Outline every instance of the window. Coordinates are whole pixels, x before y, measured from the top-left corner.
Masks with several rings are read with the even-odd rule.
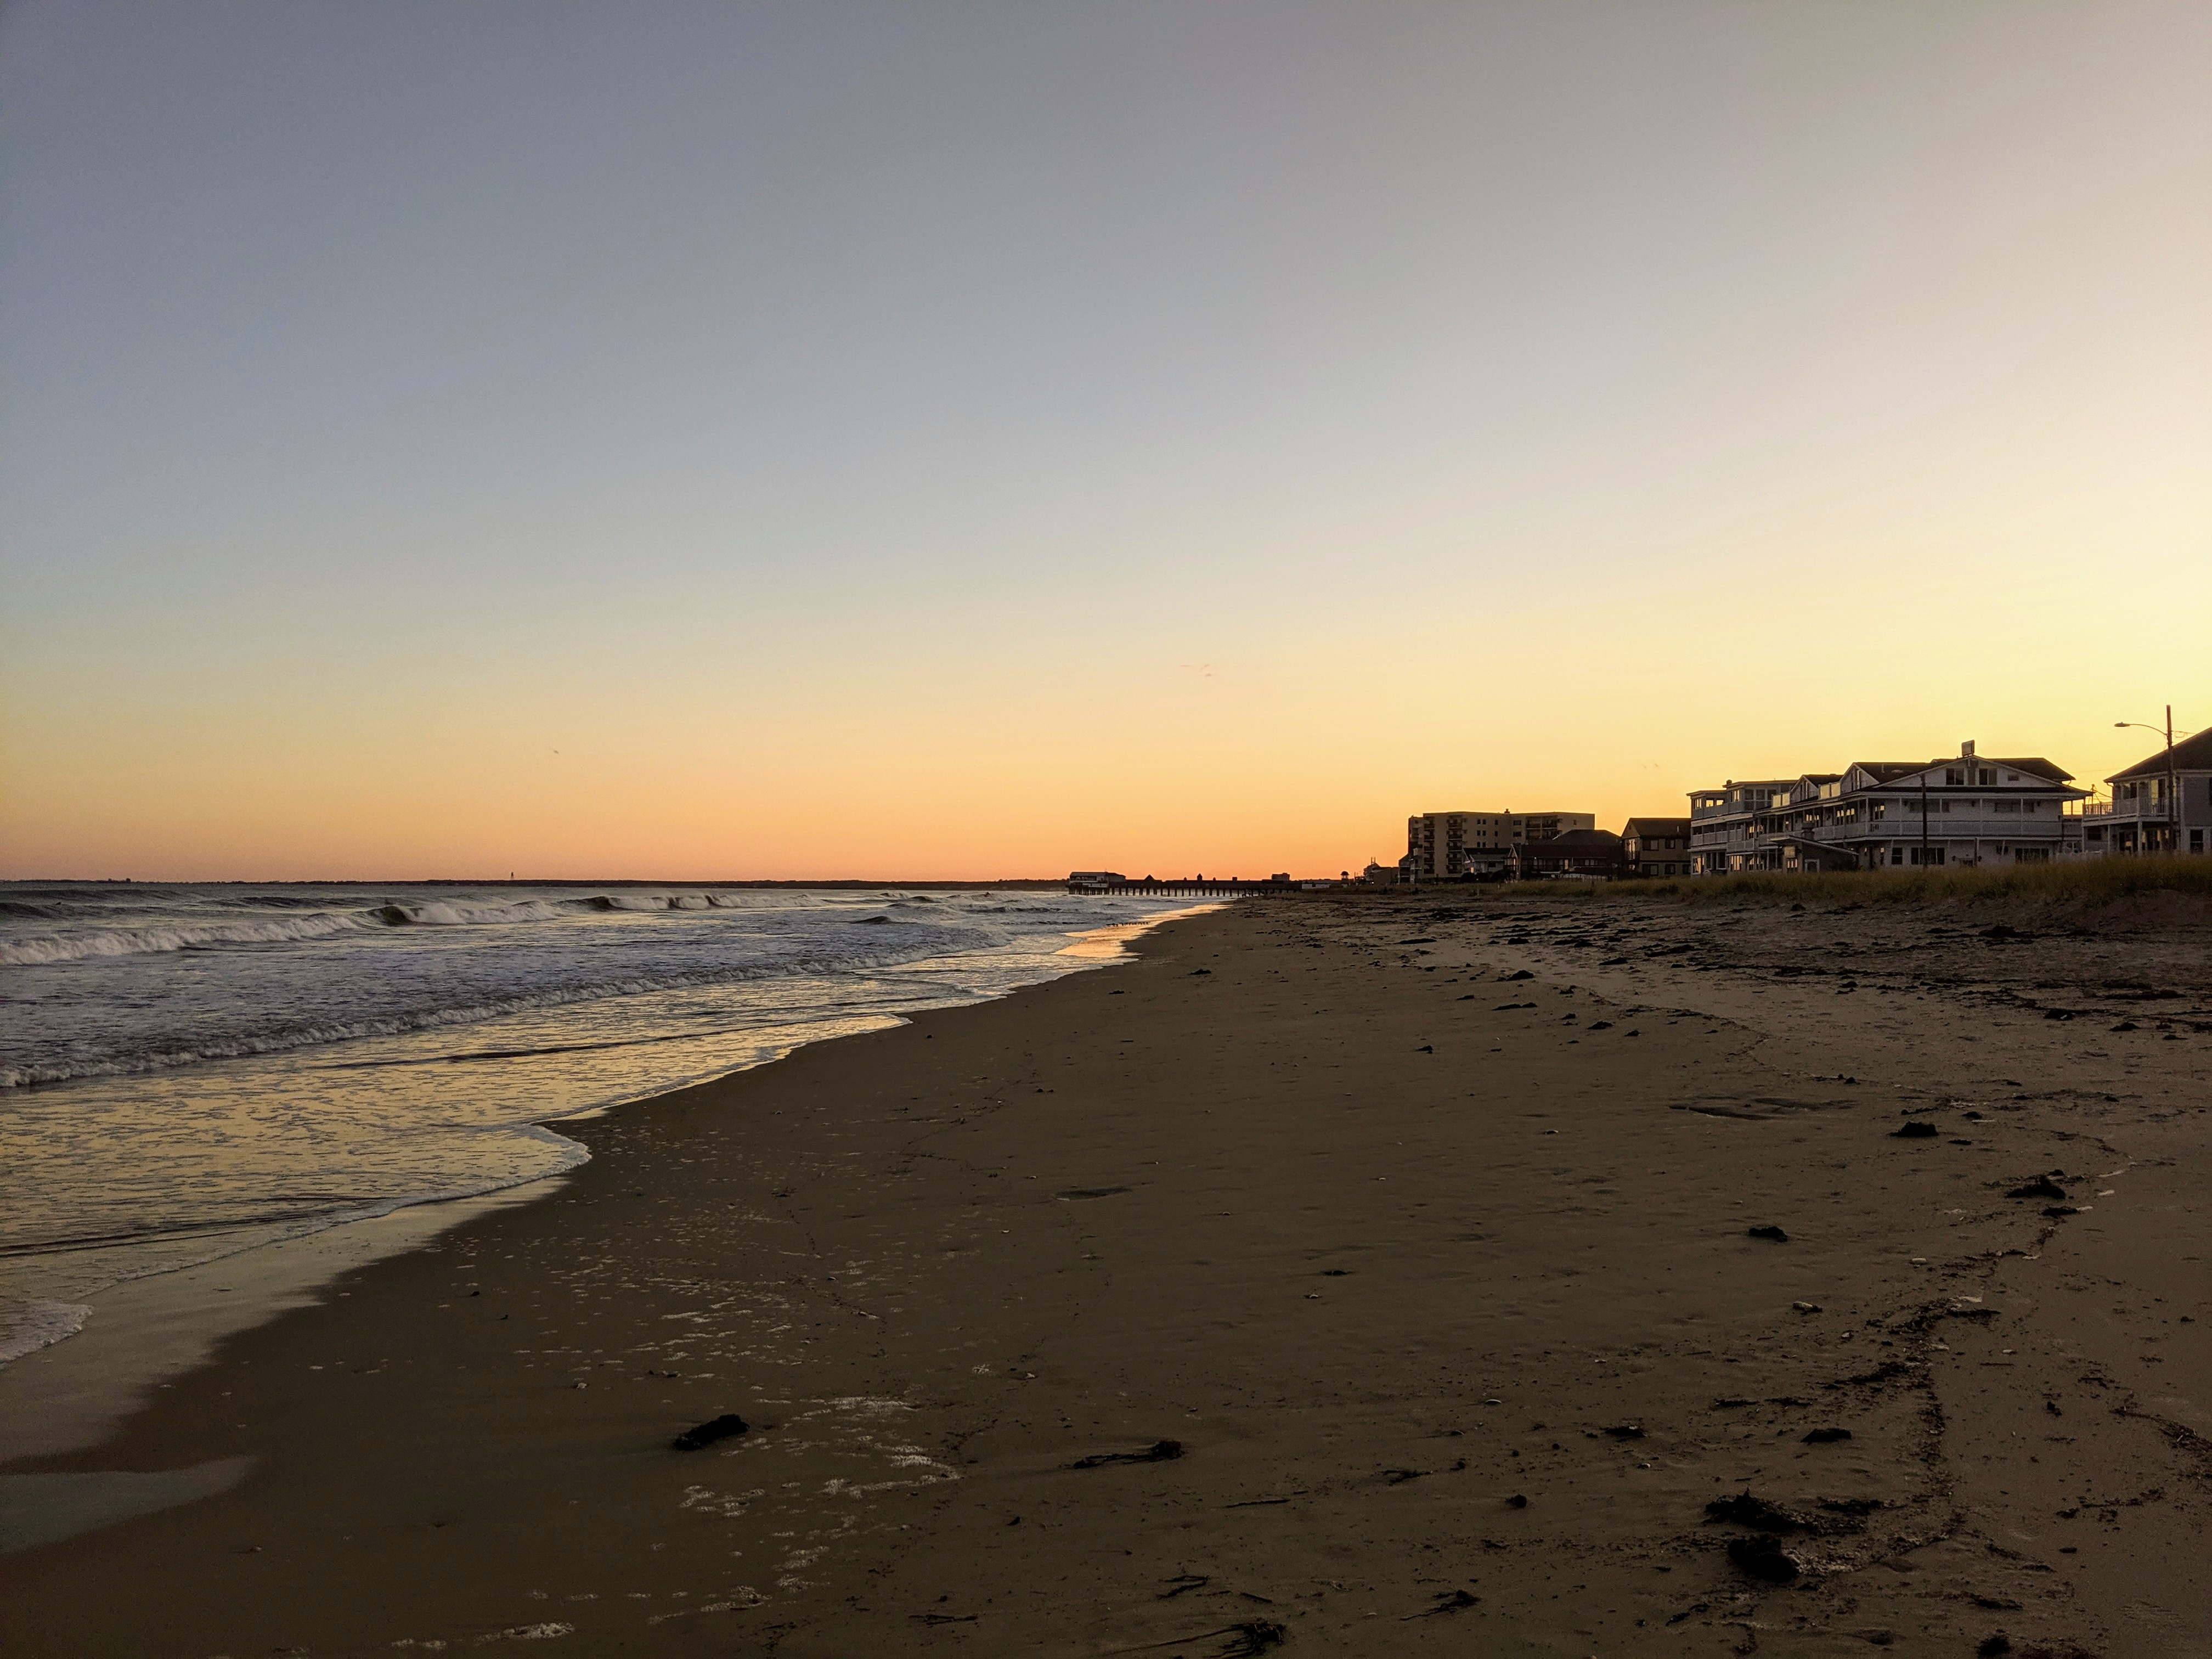
[[[1910,848],[1910,862],[1914,865],[1940,866],[1946,862],[1946,848],[1941,846],[1917,847]]]
[[[1991,810],[1996,812],[2018,814],[2021,810],[2021,804],[2015,801],[1998,800],[1991,803]]]
[[[1994,784],[1996,781],[1996,774],[1993,769],[1982,769],[1977,770],[1973,781],[1979,786],[1987,786]]]
[[[1946,770],[1944,781],[1948,785],[1965,785],[1968,781],[1966,771],[1960,769],[1949,769]]]
[[[2016,863],[2048,863],[2050,856],[2049,850],[2044,848],[2014,848],[2013,855]]]
[[[2087,842],[2093,843],[2101,843],[2105,839],[2105,830],[2101,827],[2090,827],[2085,830],[2085,837]]]
[[[1893,846],[1890,849],[1889,862],[1893,866],[1904,864],[1905,849],[1899,846]]]

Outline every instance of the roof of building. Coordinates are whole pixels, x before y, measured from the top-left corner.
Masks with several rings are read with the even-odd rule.
[[[1621,833],[1624,838],[1632,836],[1677,836],[1688,834],[1693,820],[1684,817],[1637,817],[1627,819]]]
[[[2073,776],[2045,757],[2003,757],[1976,755],[1968,757],[1946,756],[1926,761],[1905,762],[1854,762],[1854,769],[1863,770],[1880,781],[1940,768],[1959,767],[1963,764],[2014,770],[2054,782],[2067,782]]]
[[[1622,837],[1610,831],[1593,829],[1578,829],[1542,840],[1520,843],[1531,850],[1569,850],[1601,845],[1618,847]]]
[[[2067,782],[2074,776],[2047,758],[2038,757],[1972,757],[1983,764],[2016,770],[2057,782]]]
[[[2173,744],[2170,761],[2166,751],[2163,747],[2151,757],[2110,777],[2107,781],[2165,774],[2170,766],[2176,771],[2212,769],[2212,727]]]

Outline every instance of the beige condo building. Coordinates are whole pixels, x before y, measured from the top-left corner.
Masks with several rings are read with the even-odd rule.
[[[1417,814],[1408,818],[1407,850],[1400,867],[1419,879],[1441,879],[1471,873],[1471,865],[1486,866],[1502,860],[1506,850],[1519,843],[1549,840],[1572,830],[1595,829],[1595,814],[1558,811],[1518,813],[1507,809],[1497,811],[1449,811]]]

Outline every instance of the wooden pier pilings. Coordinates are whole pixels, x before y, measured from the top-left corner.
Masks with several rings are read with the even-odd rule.
[[[1068,894],[1090,896],[1290,896],[1303,890],[1297,883],[1290,881],[1151,878],[1109,884],[1067,884]]]

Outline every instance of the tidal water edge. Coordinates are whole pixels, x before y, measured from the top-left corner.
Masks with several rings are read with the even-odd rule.
[[[1021,890],[846,890],[14,883],[0,887],[0,1360],[21,1356],[76,1330],[101,1289],[403,1206],[510,1188],[562,1172],[585,1155],[550,1124],[775,1059],[801,1044],[890,1024],[912,1010],[983,1000],[1111,958],[1085,939],[1170,913],[1169,902]]]

